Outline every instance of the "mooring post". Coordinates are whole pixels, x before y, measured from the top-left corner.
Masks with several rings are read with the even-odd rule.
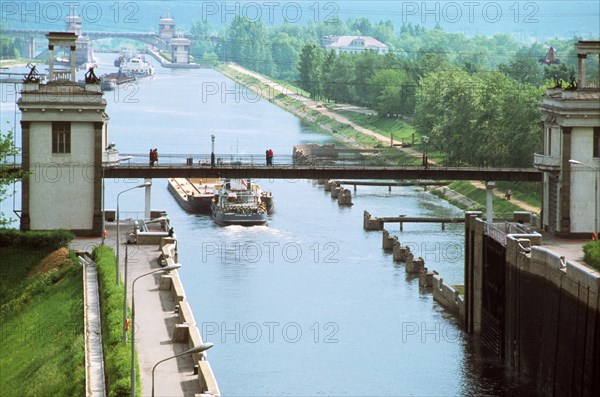
[[[442,231],[445,231],[445,222],[442,222]]]

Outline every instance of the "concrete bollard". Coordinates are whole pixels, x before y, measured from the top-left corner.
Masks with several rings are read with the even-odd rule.
[[[353,205],[352,200],[352,195],[350,190],[348,189],[342,189],[338,196],[338,205],[343,206],[351,206]]]
[[[343,188],[340,185],[336,184],[331,188],[331,197],[335,199],[337,199],[339,195]]]
[[[394,248],[395,241],[399,246],[400,244],[396,236],[391,236],[390,238],[389,232],[385,229],[383,229],[382,242],[382,248],[386,251],[392,251]]]
[[[423,258],[420,257],[415,259],[413,258],[411,253],[411,260],[406,262],[406,272],[409,273],[419,273],[425,268],[424,265],[425,264]]]
[[[323,186],[324,186],[324,191],[329,192],[330,192],[332,188],[335,184],[333,181],[329,180],[325,182]]]
[[[172,282],[173,276],[169,275],[161,275],[160,279],[159,290],[170,290],[172,286]]]
[[[397,237],[393,237],[392,248],[392,256],[394,261],[397,262],[402,262],[401,251],[402,247],[400,242]]]
[[[318,185],[324,185],[326,182],[326,180],[322,179],[318,179],[317,182]]]
[[[383,230],[383,222],[379,219],[375,217],[372,217],[368,211],[364,211],[363,220],[363,228],[366,230]]]
[[[419,273],[419,286],[423,288],[432,288],[433,284],[433,279],[434,273],[432,272],[428,272],[428,270],[425,266]]]

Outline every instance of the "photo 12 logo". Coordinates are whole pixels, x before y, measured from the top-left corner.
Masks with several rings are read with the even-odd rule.
[[[315,1],[313,2],[279,2],[275,1],[257,2],[242,2],[220,1],[208,2],[203,0],[201,9],[202,17],[202,21],[217,20],[224,24],[232,21],[237,17],[241,17],[253,22],[260,22],[271,24],[277,22],[294,23],[315,22],[334,23],[338,22],[339,4],[330,1],[324,2]]]
[[[469,23],[471,24],[480,22],[493,23],[507,22],[520,23],[538,23],[539,5],[535,2],[490,2],[468,1],[461,2],[449,1],[402,1],[400,5],[403,23],[423,24],[428,23]]]
[[[63,23],[70,16],[76,15],[81,18],[81,22],[85,24],[92,24],[105,22],[138,24],[140,22],[138,18],[140,10],[140,6],[138,2],[128,1],[93,1],[89,2],[65,1],[3,1],[0,8],[0,23],[16,22],[27,23],[25,22],[46,23]]]
[[[201,334],[206,341],[214,340],[218,340],[222,343],[278,343],[282,342],[287,343],[297,343],[303,341],[310,341],[314,343],[338,343],[337,335],[339,331],[339,325],[334,322],[327,322],[323,324],[316,322],[308,326],[304,327],[297,322],[289,322],[285,323],[275,322],[252,322],[242,323],[238,322],[232,323],[203,322],[201,326]]]
[[[223,263],[256,263],[262,260],[266,260],[270,263],[297,263],[306,255],[315,263],[338,263],[339,244],[332,242],[323,243],[315,242],[307,246],[296,242],[264,242],[260,244],[255,242],[237,242],[231,243],[219,242],[203,242],[201,248],[201,253],[202,263],[213,261],[218,258]]]

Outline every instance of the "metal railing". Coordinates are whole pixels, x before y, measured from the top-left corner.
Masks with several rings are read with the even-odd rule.
[[[339,168],[367,169],[372,168],[403,169],[412,170],[425,168],[423,165],[415,164],[414,159],[409,158],[405,161],[390,161],[386,156],[377,154],[341,154],[336,157],[320,157],[316,156],[306,157],[295,157],[291,155],[276,155],[273,159],[273,167],[304,168],[308,167],[316,169]],[[248,168],[267,167],[265,154],[228,154],[216,153],[214,166],[222,168]],[[159,160],[153,167],[211,167],[211,154],[159,154]],[[480,166],[448,166],[436,164],[429,164],[426,168],[430,170],[466,171],[523,172],[540,172],[532,168],[519,168]],[[131,154],[119,153],[120,162],[109,165],[113,167],[150,167],[149,153],[135,153]],[[0,165],[18,167],[22,164],[21,154],[0,157]],[[33,168],[38,167],[62,165],[63,161],[57,161],[46,164],[32,164]],[[87,166],[93,164],[93,160],[81,165]],[[68,166],[76,166],[72,162],[68,162]]]
[[[488,236],[505,246],[506,246],[507,242],[507,235],[512,234],[528,234],[532,233],[531,229],[523,225],[516,223],[505,221],[506,222],[492,224],[484,223],[484,234]]]

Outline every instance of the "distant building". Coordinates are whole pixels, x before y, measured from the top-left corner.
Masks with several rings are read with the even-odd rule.
[[[370,50],[382,55],[389,51],[389,47],[372,37],[368,36],[323,36],[321,39],[321,46],[328,50],[335,50],[337,54],[342,53],[359,53]]]

